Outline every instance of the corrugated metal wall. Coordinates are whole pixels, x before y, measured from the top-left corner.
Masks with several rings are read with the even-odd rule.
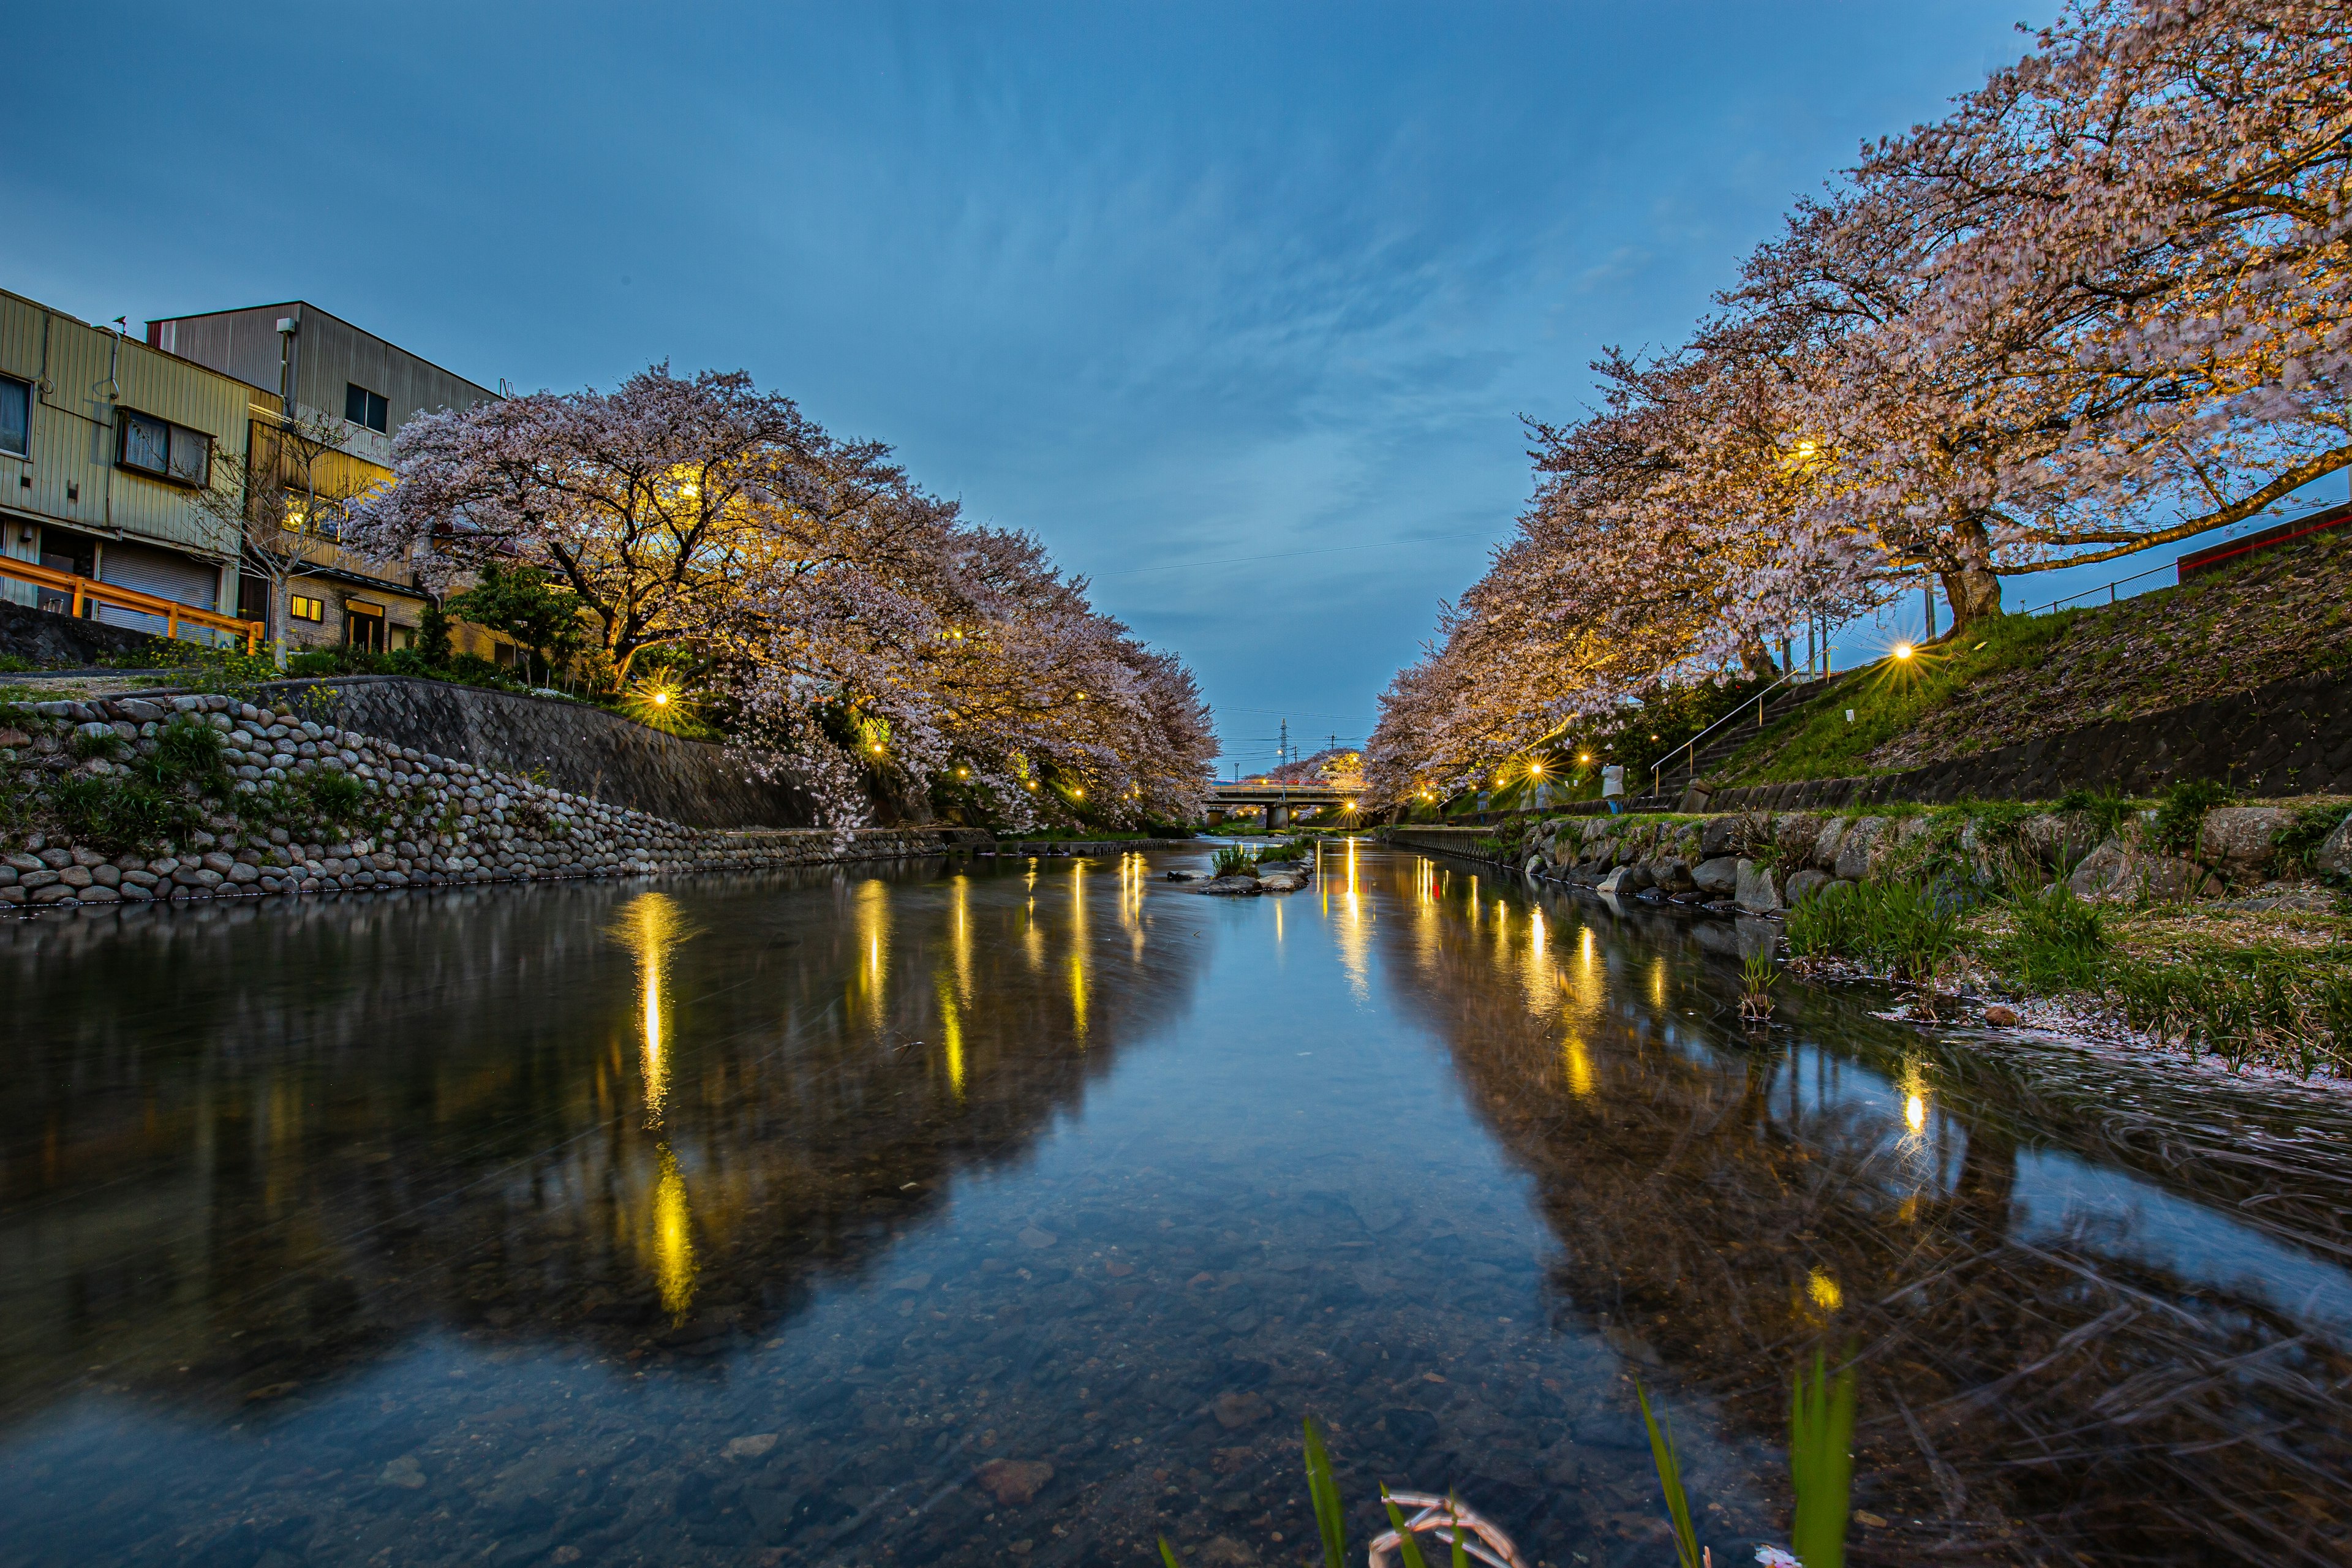
[[[25,516],[89,531],[168,545],[217,561],[236,554],[237,530],[201,510],[191,489],[116,467],[116,416],[123,408],[152,415],[211,435],[218,450],[238,453],[244,446],[247,398],[245,387],[222,375],[101,330],[0,290],[0,372],[36,382],[30,462],[0,456],[0,506],[13,514],[5,542],[10,555],[31,560],[37,552],[21,540]]]

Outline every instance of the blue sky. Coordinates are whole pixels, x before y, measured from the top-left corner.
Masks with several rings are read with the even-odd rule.
[[[90,319],[144,319],[301,296],[489,385],[605,385],[652,361],[749,370],[839,432],[894,442],[919,479],[985,521],[1035,531],[1110,611],[1190,659],[1216,706],[1229,761],[1263,766],[1283,717],[1296,736],[1364,735],[1378,691],[1507,532],[1530,486],[1519,416],[1571,416],[1601,346],[1673,342],[1795,195],[1816,187],[1868,137],[1920,121],[2022,47],[2012,24],[2043,19],[2049,3],[1751,4],[646,7],[111,7],[98,32],[78,6],[17,7],[10,26],[17,155],[0,164],[0,284]]]

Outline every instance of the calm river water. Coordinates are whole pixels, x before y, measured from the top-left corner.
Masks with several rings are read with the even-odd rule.
[[[1149,1563],[1163,1532],[1195,1566],[1306,1561],[1312,1531],[1297,1461],[1299,1417],[1325,1422],[1363,1541],[1379,1483],[1458,1492],[1515,1531],[1531,1565],[1671,1564],[1634,1382],[1670,1411],[1703,1533],[1726,1568],[1786,1535],[1786,1379],[1817,1347],[1862,1356],[1853,1562],[2344,1563],[2352,1558],[2352,1120],[2344,1099],[2024,1046],[1935,1038],[1873,1016],[1871,996],[1784,985],[1780,1027],[1749,1037],[1734,1017],[1739,950],[1769,931],[1581,898],[1368,847],[1332,849],[1312,890],[1240,902],[1183,896],[1156,879],[1197,855],[439,892],[47,918],[1,926],[0,1563]]]

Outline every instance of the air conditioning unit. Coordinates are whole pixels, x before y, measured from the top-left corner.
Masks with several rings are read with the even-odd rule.
[[[279,334],[288,335],[294,334],[298,330],[298,319],[291,317],[287,317],[277,320],[276,330]]]

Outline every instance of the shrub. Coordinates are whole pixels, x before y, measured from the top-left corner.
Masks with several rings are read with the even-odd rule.
[[[2158,847],[2176,854],[2189,854],[2194,851],[2205,816],[2213,807],[2228,804],[2232,797],[2225,785],[2211,780],[2180,780],[2170,786],[2162,796],[2152,829],[2152,842]]]
[[[2314,860],[2320,847],[2349,816],[2343,804],[2305,805],[2298,810],[2293,823],[2277,837],[2275,845],[2281,862],[2289,867],[2307,872],[2316,869]]]
[[[291,830],[307,830],[315,825],[342,832],[373,830],[381,826],[382,814],[360,780],[350,774],[318,771],[301,774],[289,781],[269,784],[255,796],[247,816]],[[446,816],[455,816],[454,805]]]
[[[1244,847],[1233,846],[1221,848],[1215,854],[1213,864],[1215,876],[1221,877],[1238,876],[1255,877],[1256,857]]]
[[[2053,805],[2059,813],[2080,814],[2095,826],[2102,839],[2116,835],[2133,814],[2133,803],[2126,796],[2075,788],[2065,793]]]

